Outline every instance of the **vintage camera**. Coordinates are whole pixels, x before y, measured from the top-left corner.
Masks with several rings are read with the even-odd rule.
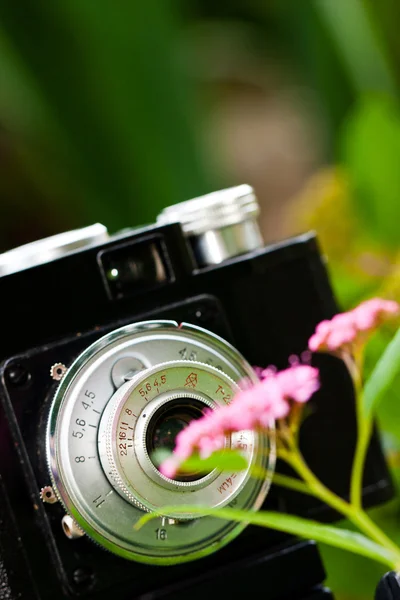
[[[110,237],[103,226],[97,225],[30,244],[0,255],[0,295],[2,303],[0,386],[0,580],[4,598],[40,599],[67,598],[172,599],[228,596],[238,599],[248,592],[249,581],[267,591],[269,599],[314,599],[332,597],[323,587],[324,571],[315,545],[273,532],[212,518],[168,513],[137,531],[132,527],[143,514],[166,505],[195,504],[256,509],[263,507],[331,521],[336,516],[312,498],[270,486],[275,460],[273,430],[262,435],[246,431],[232,435],[226,444],[243,449],[249,463],[264,466],[270,475],[264,482],[250,477],[249,471],[190,473],[174,481],[162,476],[153,460],[153,450],[173,446],[177,432],[206,409],[229,403],[243,377],[255,378],[251,365],[286,367],[289,355],[302,353],[316,324],[338,311],[314,234],[306,234],[265,248],[257,224],[258,206],[251,187],[243,185],[166,208],[153,226],[129,230]],[[322,387],[314,399],[301,433],[301,447],[311,467],[336,493],[347,496],[356,431],[353,385],[343,361],[328,355],[312,358],[321,371]],[[368,455],[364,484],[364,504],[371,505],[391,498],[392,485],[376,435]]]

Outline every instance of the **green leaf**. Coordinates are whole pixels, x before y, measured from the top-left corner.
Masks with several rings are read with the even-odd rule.
[[[341,60],[355,91],[359,93],[371,90],[379,90],[396,95],[396,84],[393,69],[388,56],[384,51],[375,22],[366,8],[363,0],[312,0],[315,8],[326,28],[328,34],[336,46],[338,55]]]
[[[390,436],[385,436],[384,443],[386,453],[393,452],[395,448],[399,448],[400,438],[400,369],[391,384],[378,404],[374,412],[373,416],[378,418],[379,425],[379,429]],[[368,343],[365,356],[364,367],[365,380],[367,380],[383,354],[394,335],[393,329],[387,325],[376,331],[372,338]]]
[[[204,516],[211,516],[227,520],[256,525],[296,535],[300,537],[313,539],[369,558],[394,568],[397,563],[395,555],[390,551],[372,541],[360,533],[328,525],[318,523],[318,522],[290,515],[264,511],[251,512],[226,508],[220,509],[214,509],[206,507],[181,506],[163,507],[162,512],[144,515],[134,527],[138,529],[152,519],[168,513],[179,514],[198,514]]]
[[[365,384],[363,398],[363,403],[364,415],[368,420],[372,417],[378,405],[390,388],[395,378],[400,373],[400,328],[387,347],[385,351],[377,363],[372,373]]]
[[[203,459],[198,456],[194,455],[185,461],[180,466],[180,471],[193,472],[193,471],[208,472],[216,468],[225,471],[237,471],[246,469],[248,465],[247,461],[239,450],[225,450],[215,452],[207,458]],[[171,456],[171,452],[161,449],[153,453],[152,458],[154,464],[158,465]]]
[[[353,555],[319,543],[319,547],[328,575],[326,585],[335,591],[338,598],[365,600],[374,598],[374,592],[377,583],[384,574],[386,569],[382,564],[372,563],[364,557]],[[396,544],[400,543],[400,535],[398,524],[399,502],[396,498],[388,503],[372,509],[369,513],[370,518],[384,531],[390,534]],[[354,527],[350,522],[344,521],[341,525],[350,529]]]
[[[400,219],[400,112],[398,104],[387,97],[379,96],[364,96],[356,107],[346,124],[343,134],[343,144],[344,158],[348,172],[353,201],[358,214],[369,234],[386,245],[398,246],[398,223]]]

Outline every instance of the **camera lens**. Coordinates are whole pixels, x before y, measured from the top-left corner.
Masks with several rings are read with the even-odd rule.
[[[123,558],[156,565],[173,565],[200,558],[220,548],[233,539],[246,524],[204,515],[201,519],[197,511],[186,510],[187,506],[221,508],[235,503],[237,510],[255,510],[261,507],[271,482],[275,456],[275,438],[273,428],[267,435],[246,430],[226,435],[224,448],[240,448],[249,466],[239,470],[208,466],[208,474],[193,462],[192,473],[182,472],[181,481],[167,478],[157,469],[157,460],[161,460],[160,447],[172,448],[179,434],[189,424],[200,425],[199,419],[206,410],[220,410],[240,388],[239,382],[246,377],[254,379],[254,370],[235,349],[212,333],[198,327],[167,320],[132,323],[110,332],[89,346],[71,366],[56,393],[50,410],[46,440],[47,457],[53,486],[79,527],[102,547]],[[158,524],[137,528],[133,527],[146,512],[161,514]],[[266,478],[251,478],[253,468],[266,473]],[[82,413],[82,390],[86,390],[86,396],[87,416]],[[193,360],[176,359],[184,354]],[[206,363],[212,360],[218,369]]]
[[[196,399],[183,397],[169,402],[161,406],[153,415],[149,423],[146,434],[146,446],[148,454],[151,458],[156,450],[162,449],[166,449],[170,451],[174,449],[177,435],[193,420],[198,419],[204,415],[205,404]],[[192,471],[179,474],[176,478],[179,481],[195,481],[203,477],[206,474]]]

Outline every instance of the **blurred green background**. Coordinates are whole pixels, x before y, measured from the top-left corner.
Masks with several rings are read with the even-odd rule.
[[[112,231],[153,220],[163,207],[216,189],[245,182],[254,186],[262,207],[262,229],[268,242],[314,227],[329,258],[333,284],[344,309],[373,293],[400,300],[400,121],[399,98],[400,73],[399,0],[219,0],[147,0],[143,3],[130,0],[0,0],[0,251],[47,235],[101,221]],[[362,559],[323,547],[330,584],[340,600],[359,600],[371,598],[382,567]],[[381,406],[379,417],[388,456],[397,480],[400,463],[400,380]],[[400,539],[400,508],[398,499],[373,512],[390,534]],[[387,328],[369,345],[368,370],[393,332]]]

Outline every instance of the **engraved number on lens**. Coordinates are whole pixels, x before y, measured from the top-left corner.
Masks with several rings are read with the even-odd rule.
[[[167,540],[167,530],[163,528],[159,528],[155,530],[157,540],[163,541]]]

